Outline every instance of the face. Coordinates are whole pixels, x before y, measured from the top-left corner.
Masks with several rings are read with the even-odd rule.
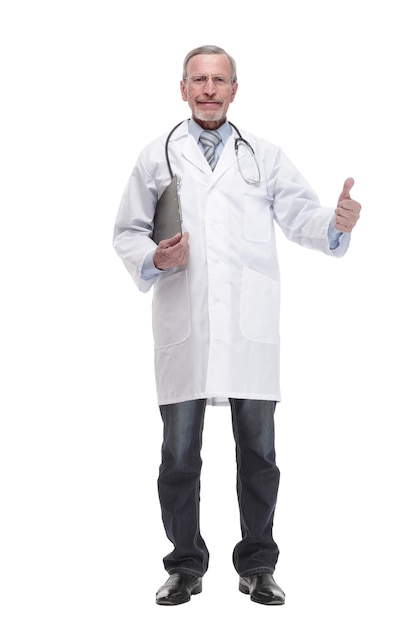
[[[226,55],[220,54],[200,54],[192,57],[189,61],[187,67],[187,77],[205,76],[209,77],[205,84],[197,85],[190,80],[182,80],[180,86],[183,100],[188,102],[192,112],[193,119],[201,126],[206,129],[216,129],[224,123],[229,105],[234,99],[239,84],[228,81],[225,85],[219,85],[212,80],[211,76],[221,76],[227,79],[231,79],[232,71],[230,63]]]

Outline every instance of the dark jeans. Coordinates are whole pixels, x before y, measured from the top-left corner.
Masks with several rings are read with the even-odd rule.
[[[273,521],[279,485],[279,470],[275,462],[274,427],[275,401],[230,399],[233,429],[236,446],[237,488],[242,535],[242,540],[234,547],[233,560],[236,571],[241,575],[249,575],[257,573],[274,573],[279,551],[272,535]],[[202,434],[203,430],[206,400],[196,400],[187,402],[160,406],[164,427],[162,454],[158,483],[158,488],[165,531],[174,548],[164,559],[164,565],[169,574],[180,572],[203,576],[208,567],[209,551],[200,533],[199,514]]]

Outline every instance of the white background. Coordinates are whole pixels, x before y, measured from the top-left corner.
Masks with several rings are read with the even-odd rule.
[[[284,625],[415,624],[416,540],[415,378],[416,374],[415,294],[416,160],[415,20],[411,1],[303,0],[235,2],[49,1],[3,1],[0,12],[1,96],[1,492],[0,617],[3,625],[118,625],[209,622],[226,615],[241,625],[274,618]],[[162,430],[154,390],[150,316],[151,296],[140,295],[112,248],[112,229],[121,194],[138,154],[145,144],[190,115],[179,91],[183,57],[191,48],[208,42],[224,47],[237,59],[239,90],[228,116],[235,124],[281,145],[327,205],[334,205],[347,175],[357,180],[352,194],[364,207],[347,256],[337,261],[279,239],[282,279],[282,402],[277,411],[277,449],[282,478],[275,530],[281,552],[276,578],[287,594],[287,605],[274,608],[260,607],[238,592],[230,554],[240,535],[234,486],[234,453],[228,409],[207,410],[203,455],[202,530],[212,556],[202,593],[185,606],[168,609],[154,605],[154,593],[167,577],[161,558],[170,549],[161,524],[156,486]]]

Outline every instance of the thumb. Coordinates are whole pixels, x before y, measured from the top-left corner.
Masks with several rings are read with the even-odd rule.
[[[350,177],[345,180],[344,184],[343,189],[339,197],[338,202],[339,202],[346,199],[350,199],[350,191],[352,188],[354,184],[354,179]]]
[[[171,247],[175,245],[179,242],[181,238],[181,234],[177,232],[177,234],[170,238],[163,240],[160,241],[159,246],[161,248],[167,248]]]

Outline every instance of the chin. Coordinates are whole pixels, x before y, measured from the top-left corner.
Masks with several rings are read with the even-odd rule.
[[[194,107],[194,117],[198,120],[204,121],[206,122],[213,121],[213,122],[222,120],[224,117],[224,112],[222,108],[219,112],[208,113],[204,113],[200,111],[199,111],[198,107]]]

